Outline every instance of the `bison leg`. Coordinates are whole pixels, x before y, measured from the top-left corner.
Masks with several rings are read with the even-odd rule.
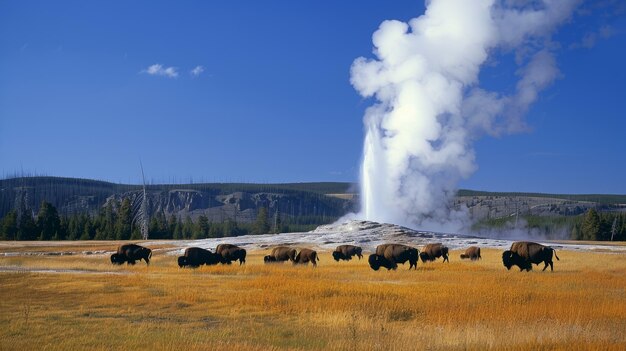
[[[136,261],[133,259],[129,259],[127,262],[128,265],[135,265]]]
[[[447,262],[449,263],[448,255],[447,254],[443,256],[443,262]]]

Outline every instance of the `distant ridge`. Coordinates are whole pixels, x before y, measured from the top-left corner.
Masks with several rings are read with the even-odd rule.
[[[350,183],[334,182],[309,182],[303,183],[264,184],[260,183],[203,183],[181,184],[150,184],[146,187],[150,198],[151,212],[162,211],[168,215],[173,214],[190,215],[194,217],[204,214],[217,221],[233,218],[247,222],[254,220],[258,207],[280,208],[281,213],[286,216],[319,216],[332,219],[340,217],[352,208],[352,201],[327,194],[346,194],[354,185]],[[0,217],[21,204],[36,213],[41,202],[45,200],[51,203],[58,209],[60,214],[85,213],[95,213],[110,200],[120,201],[124,198],[133,198],[143,189],[141,185],[120,184],[99,180],[46,176],[12,178],[0,180]]]
[[[294,217],[307,216],[319,216],[332,219],[358,209],[358,184],[346,182],[295,182],[291,183],[199,183],[177,184],[148,184],[147,189],[151,194],[151,202],[154,211],[195,216],[205,214],[217,222],[231,217],[249,222],[253,220],[259,206],[274,208],[279,205],[281,214]],[[91,179],[46,176],[26,176],[0,180],[0,218],[20,203],[26,203],[26,207],[36,212],[42,200],[50,202],[63,214],[87,212],[95,213],[111,199],[118,201],[127,197],[134,198],[142,187],[138,184],[123,184]],[[455,206],[467,206],[473,219],[508,217],[515,213],[541,215],[578,215],[590,208],[625,211],[626,205],[626,195],[596,194],[557,194],[518,192],[493,192],[462,189],[457,192]]]
[[[521,192],[492,192],[461,189],[457,192],[457,196],[488,196],[511,197],[529,197],[548,198],[570,200],[574,201],[593,202],[601,204],[626,204],[626,195],[600,194],[555,194],[543,193]]]

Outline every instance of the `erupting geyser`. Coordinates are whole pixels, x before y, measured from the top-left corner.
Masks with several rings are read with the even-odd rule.
[[[536,100],[537,94],[558,76],[553,54],[551,35],[557,26],[570,17],[579,0],[512,1],[478,0],[428,0],[425,14],[406,23],[398,21],[384,21],[373,35],[375,59],[357,58],[351,67],[351,83],[363,97],[376,99],[376,104],[368,108],[364,117],[365,135],[361,173],[361,217],[365,219],[441,231],[460,231],[467,222],[464,209],[452,209],[449,201],[455,194],[458,181],[471,175],[476,168],[472,142],[484,134],[496,135],[524,130],[522,117],[528,106]],[[479,71],[492,54],[515,54],[519,79],[514,92],[507,94],[487,91],[479,87]]]

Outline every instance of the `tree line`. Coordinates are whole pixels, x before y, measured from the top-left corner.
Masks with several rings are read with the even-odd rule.
[[[574,224],[572,231],[571,238],[577,240],[618,241],[626,241],[626,213],[599,212],[594,209],[589,209],[587,213]]]
[[[0,240],[138,240],[142,238],[138,224],[133,221],[131,201],[127,198],[119,202],[110,201],[94,215],[84,213],[60,216],[56,208],[49,202],[43,200],[37,214],[24,208],[20,213],[13,208],[0,221]],[[311,230],[324,221],[338,219],[319,216],[283,217],[277,208],[271,215],[267,207],[260,207],[255,223],[240,223],[233,219],[229,219],[222,222],[210,222],[207,216],[201,215],[194,220],[189,216],[181,218],[173,214],[168,217],[161,211],[151,216],[149,223],[149,239],[198,239],[272,233],[303,231]]]
[[[626,212],[608,212],[598,211],[594,207],[579,215],[571,216],[546,216],[530,215],[520,216],[520,220],[525,228],[532,234],[549,239],[565,239],[595,241],[626,241]],[[500,231],[504,232],[519,227],[516,225],[517,219],[514,217],[502,217],[486,219],[474,224],[471,229],[478,233],[485,231]]]

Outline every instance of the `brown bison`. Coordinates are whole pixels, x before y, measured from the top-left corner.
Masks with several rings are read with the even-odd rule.
[[[235,245],[229,244],[219,244],[214,252],[222,257],[222,263],[230,264],[234,261],[239,260],[240,265],[245,263],[246,254],[246,250]]]
[[[270,255],[265,256],[264,259],[265,263],[278,262],[282,262],[290,260],[291,262],[295,261],[296,256],[297,252],[296,249],[284,246],[278,246],[280,247],[275,247],[272,251]]]
[[[462,259],[468,259],[472,260],[472,261],[481,259],[481,251],[480,247],[472,246],[465,250],[465,253],[460,255],[461,260]]]
[[[428,261],[434,261],[440,257],[443,257],[443,262],[449,262],[448,257],[448,247],[444,246],[440,243],[435,243],[431,244],[427,244],[422,250],[420,254],[420,258],[424,263]]]
[[[120,246],[119,245],[117,252],[111,255],[110,259],[112,263],[120,265],[126,262],[129,264],[134,265],[136,261],[140,261],[143,259],[149,266],[149,261],[152,253],[150,249],[141,246],[136,244],[125,244]]]
[[[358,246],[350,245],[339,245],[332,254],[335,261],[344,260],[348,261],[352,259],[353,256],[358,256],[359,260],[363,257],[362,254],[362,248]]]
[[[307,264],[311,262],[315,268],[317,265],[316,261],[320,261],[316,251],[314,250],[308,249],[304,248],[306,249],[301,249],[299,253],[296,256],[293,262],[294,266],[296,264]]]
[[[532,270],[532,263],[537,265],[543,262],[545,264],[542,272],[549,266],[553,272],[553,263],[552,258],[553,254],[559,260],[560,260],[553,248],[532,242],[514,242],[511,246],[510,250],[504,251],[502,257],[504,266],[509,270],[514,265],[518,266],[522,272],[524,270],[528,271]]]
[[[197,247],[188,247],[185,251],[183,256],[178,257],[178,264],[180,268],[188,266],[193,268],[197,268],[201,265],[215,265],[222,262],[222,257],[218,254],[217,254],[205,249]]]
[[[368,263],[373,270],[377,270],[381,267],[387,268],[388,270],[393,269],[397,269],[397,263],[403,264],[408,261],[410,265],[409,269],[414,268],[416,269],[418,260],[419,250],[402,244],[383,244],[376,247],[376,252],[368,257]]]

